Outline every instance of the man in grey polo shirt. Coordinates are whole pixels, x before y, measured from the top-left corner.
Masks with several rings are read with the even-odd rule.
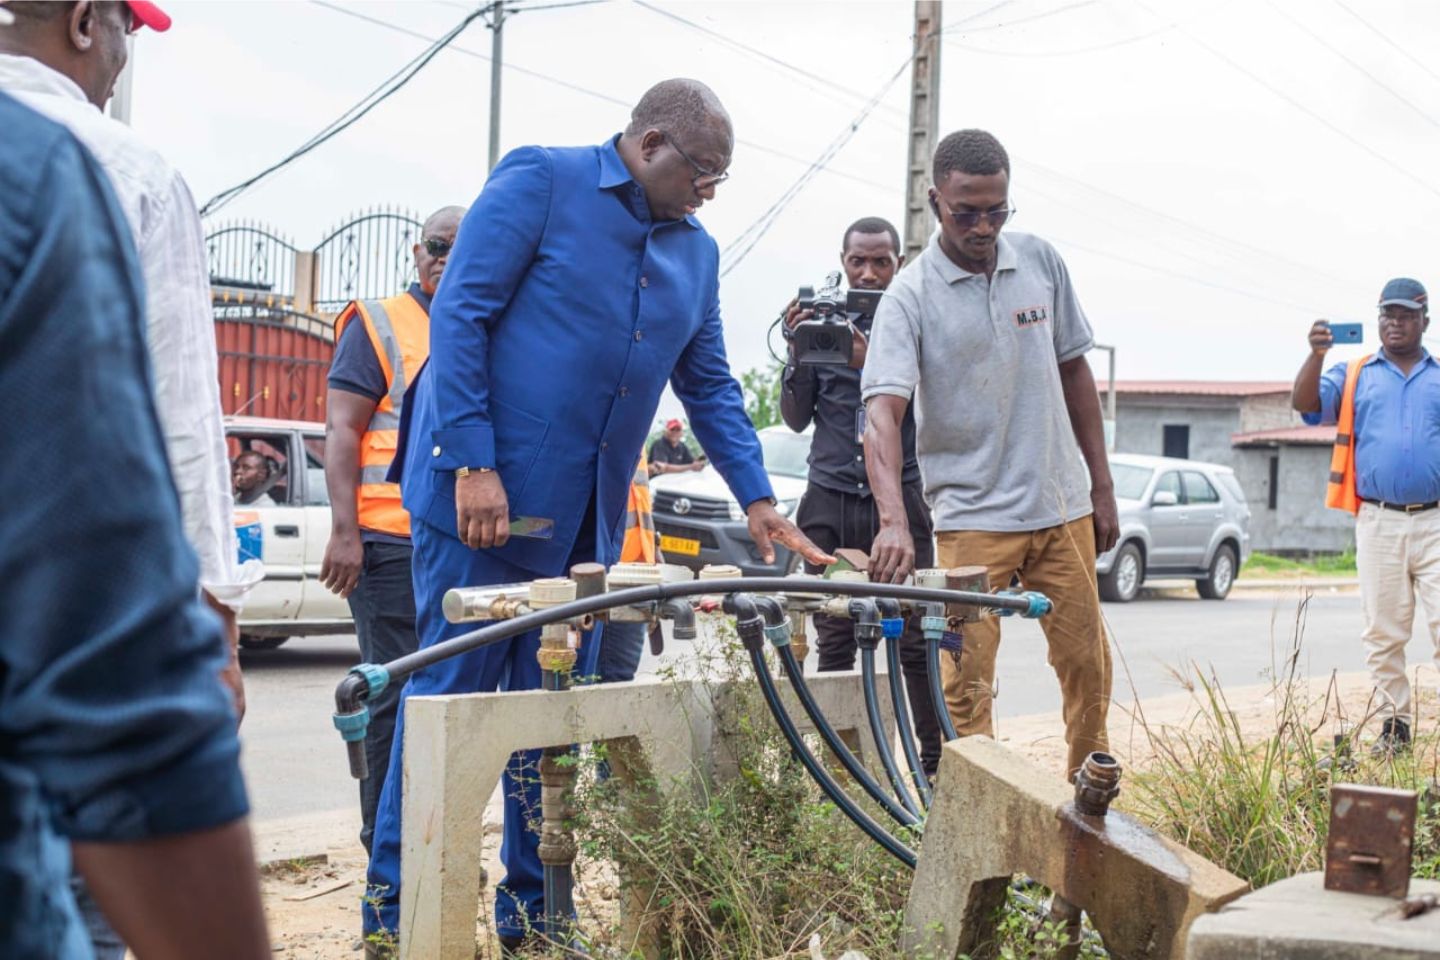
[[[1095,585],[1095,557],[1115,544],[1118,522],[1097,391],[1085,354],[1094,341],[1060,255],[1047,242],[1027,234],[1000,234],[1012,211],[1008,197],[1010,166],[1004,147],[986,131],[963,130],[946,137],[935,151],[930,201],[941,228],[922,254],[890,285],[877,311],[861,389],[867,407],[866,462],[881,525],[872,549],[872,579],[899,583],[914,567],[915,548],[908,529],[901,482],[901,424],[912,397],[917,405],[917,449],[943,567],[985,565],[992,585],[1005,586],[1017,575],[1026,588],[1044,591],[1055,603],[1055,612],[1043,621],[1051,664],[1060,680],[1071,773],[1091,750],[1104,750],[1112,668]],[[947,705],[961,736],[992,733],[992,693],[1000,624],[991,617],[967,627],[960,658],[942,658]]]

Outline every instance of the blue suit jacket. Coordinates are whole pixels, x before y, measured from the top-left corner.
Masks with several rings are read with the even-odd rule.
[[[667,380],[685,406],[695,435],[742,505],[772,496],[759,445],[725,355],[718,299],[717,245],[693,218],[653,223],[642,188],[631,178],[612,141],[597,147],[516,149],[502,160],[465,218],[432,306],[430,359],[412,387],[403,411],[400,446],[394,467],[411,518],[455,537],[454,469],[494,466],[504,486],[512,515],[541,516],[556,521],[552,541],[513,539],[495,555],[544,576],[562,572],[591,498],[595,496],[597,559],[608,564],[618,558],[629,484]]]

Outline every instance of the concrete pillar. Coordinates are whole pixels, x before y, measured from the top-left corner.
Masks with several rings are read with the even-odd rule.
[[[1087,912],[1114,960],[1154,960],[1183,957],[1185,934],[1194,918],[1242,894],[1246,883],[1183,847],[1161,837],[1123,813],[1112,810],[1106,817],[1082,816],[1073,809],[1073,788],[1063,779],[983,736],[949,742],[944,749],[908,906],[902,944],[907,954],[954,960],[961,952],[975,954],[993,939],[993,916],[1013,875],[1025,874]]]

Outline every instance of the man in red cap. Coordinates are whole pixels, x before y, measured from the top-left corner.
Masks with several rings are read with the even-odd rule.
[[[706,464],[704,456],[697,458],[684,441],[684,426],[680,420],[673,418],[666,422],[664,435],[653,442],[648,452],[649,469],[652,476],[661,474],[703,470]]]
[[[204,235],[193,199],[181,175],[127,126],[102,113],[128,58],[127,36],[142,27],[165,31],[171,19],[151,2],[29,2],[7,5],[14,22],[0,31],[0,89],[35,111],[68,128],[95,157],[110,180],[133,237],[145,286],[146,336],[153,390],[186,538],[200,559],[198,592],[223,622],[229,645],[228,665],[222,675],[231,692],[237,719],[244,713],[244,698],[237,653],[239,606],[264,573],[257,560],[240,567],[233,523],[233,503],[219,396],[216,350]],[[100,959],[124,956],[124,950],[82,888],[77,890]]]

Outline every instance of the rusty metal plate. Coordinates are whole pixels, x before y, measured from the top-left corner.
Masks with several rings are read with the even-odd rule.
[[[1331,789],[1331,810],[1324,885],[1326,889],[1404,899],[1408,892],[1418,797],[1416,792],[1364,785],[1336,784]]]

